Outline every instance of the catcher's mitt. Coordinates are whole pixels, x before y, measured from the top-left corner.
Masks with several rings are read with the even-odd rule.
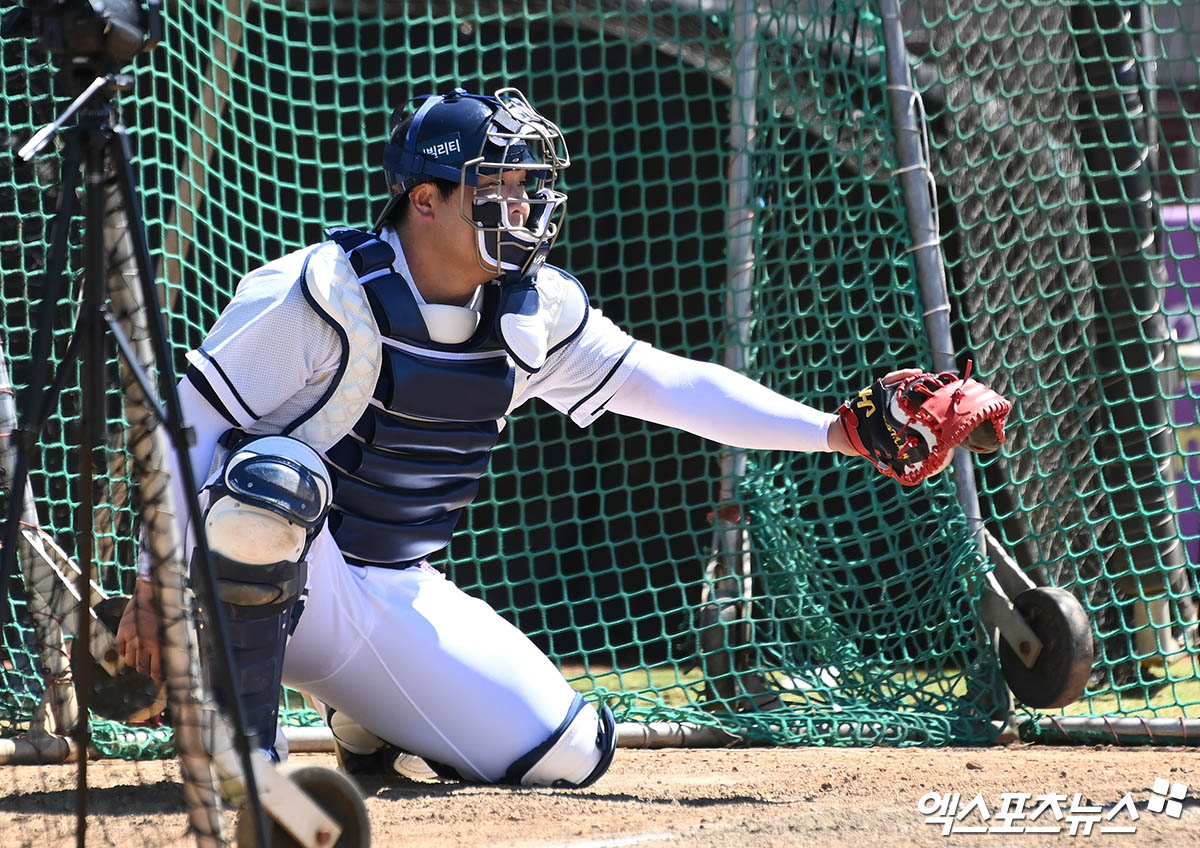
[[[996,452],[1004,441],[1004,422],[1012,404],[997,393],[971,378],[969,363],[963,378],[952,372],[925,373],[889,380],[879,379],[842,404],[837,413],[842,428],[854,449],[872,461],[880,471],[906,485],[913,485],[943,470],[949,462],[954,448],[960,444],[978,453]]]

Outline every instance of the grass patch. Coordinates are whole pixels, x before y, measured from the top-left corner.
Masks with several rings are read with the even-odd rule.
[[[650,668],[615,669],[593,665],[571,664],[562,666],[563,674],[574,689],[584,695],[598,689],[614,692],[633,693],[650,705],[686,706],[698,703],[703,687],[703,679],[698,669],[685,672],[679,667],[667,665]]]
[[[1124,689],[1084,698],[1064,709],[1062,714],[1070,716],[1133,716],[1167,718],[1200,718],[1200,683],[1192,659],[1188,657],[1173,663],[1164,672],[1160,667],[1154,674],[1164,676],[1160,681],[1143,683]]]

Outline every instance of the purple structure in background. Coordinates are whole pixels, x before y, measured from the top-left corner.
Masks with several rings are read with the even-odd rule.
[[[1173,469],[1181,485],[1173,486],[1179,511],[1178,522],[1190,564],[1200,563],[1200,206],[1168,205],[1161,208],[1163,232],[1163,254],[1168,284],[1163,297],[1163,309],[1178,345],[1179,383],[1170,393],[1174,396],[1172,421],[1183,454],[1173,461]]]

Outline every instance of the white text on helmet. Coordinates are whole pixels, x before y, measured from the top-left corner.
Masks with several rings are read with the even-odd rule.
[[[453,153],[462,154],[460,139],[456,133],[455,135],[447,139],[440,139],[429,144],[421,150],[422,155],[432,158],[436,158]]]

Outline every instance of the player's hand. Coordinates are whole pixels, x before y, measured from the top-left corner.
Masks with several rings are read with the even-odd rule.
[[[153,582],[138,579],[135,584],[134,592],[124,610],[117,630],[117,649],[127,665],[157,681],[162,681],[159,614],[153,598]]]

